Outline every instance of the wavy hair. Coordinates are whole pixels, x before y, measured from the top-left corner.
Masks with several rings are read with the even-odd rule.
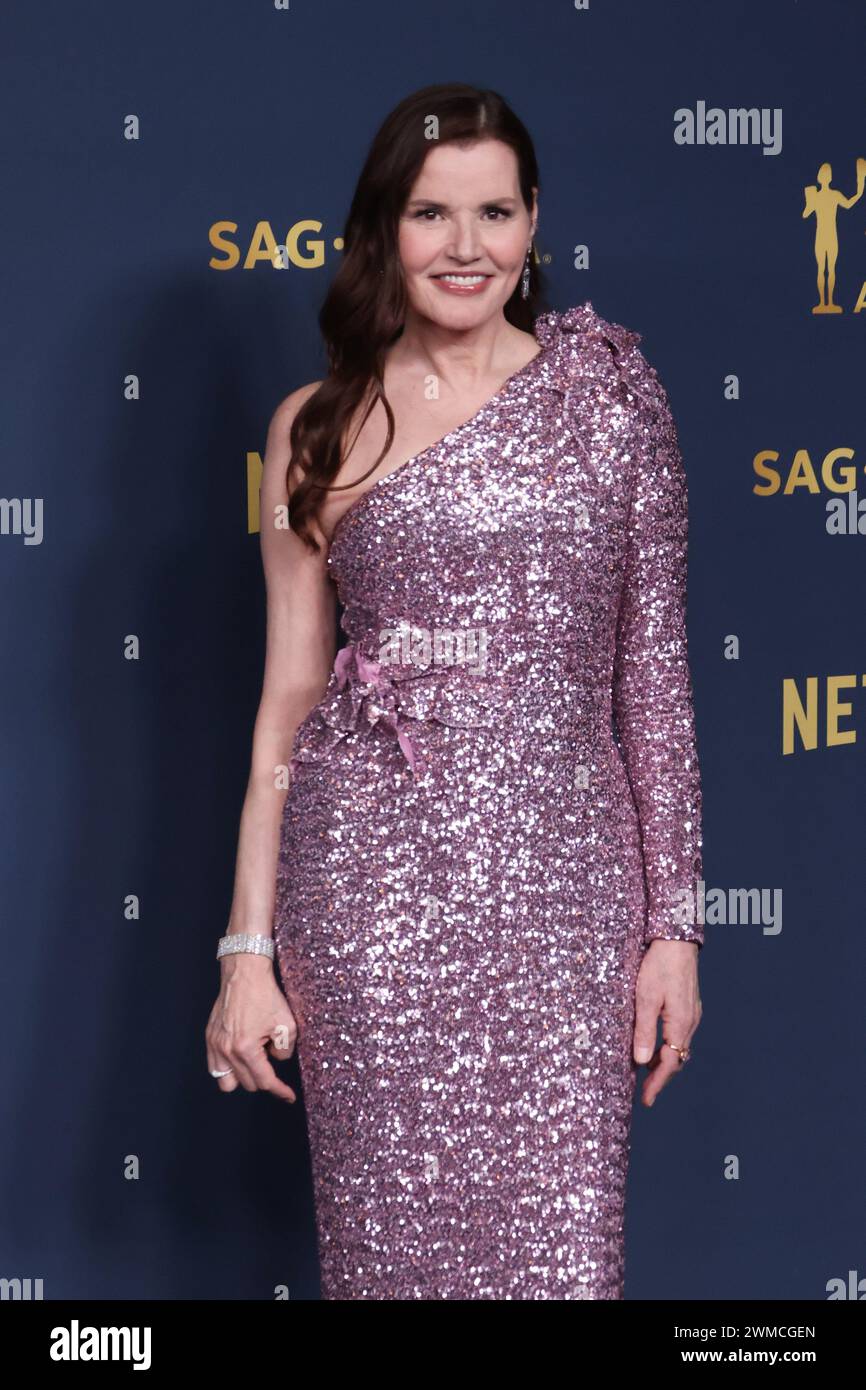
[[[308,523],[318,515],[325,491],[352,488],[375,471],[394,441],[394,416],[384,390],[385,352],[403,332],[407,299],[398,247],[398,223],[432,143],[425,134],[432,116],[438,124],[436,143],[469,144],[488,139],[500,140],[515,152],[521,197],[528,210],[532,207],[532,190],[540,185],[534,146],[526,128],[497,92],[457,83],[427,86],[409,95],[390,112],[374,137],[356,187],[344,229],[342,259],[317,317],[327,351],[329,374],[298,411],[290,431],[291,456],[286,475],[290,525],[314,552],[321,548]],[[348,484],[332,486],[342,464],[342,439],[368,392],[370,397],[362,425],[379,399],[389,420],[385,445],[368,473]],[[535,254],[530,255],[529,297],[522,299],[519,281],[503,310],[507,321],[529,332],[540,310],[541,278]],[[288,486],[293,466],[303,474],[294,492]]]

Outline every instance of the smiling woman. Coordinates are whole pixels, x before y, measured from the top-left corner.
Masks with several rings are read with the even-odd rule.
[[[341,491],[348,492],[348,509],[354,506],[362,483],[383,479],[409,459],[424,455],[434,442],[466,423],[540,351],[531,334],[511,325],[496,307],[516,298],[521,305],[529,299],[529,246],[537,220],[534,186],[531,210],[521,202],[519,168],[513,150],[501,141],[487,140],[468,144],[440,144],[429,151],[399,222],[397,245],[407,306],[402,331],[385,358],[381,396],[374,378],[340,439],[342,466],[333,483],[333,495],[320,504],[325,530],[333,535],[342,513]],[[295,515],[303,516],[302,502],[294,499]],[[479,301],[469,307],[453,302],[465,299]],[[515,296],[515,282],[521,273],[520,293]]]
[[[525,208],[519,196],[518,167],[514,152],[503,142],[488,139],[471,145],[439,144],[429,152],[400,222],[399,251],[405,275],[410,278],[420,306],[424,304],[421,281],[426,281],[450,296],[495,297],[497,290],[513,290],[515,272],[527,261],[537,216],[534,186],[531,208]],[[438,201],[439,190],[447,190],[454,201],[446,203]],[[490,190],[479,202],[478,194]]]
[[[291,428],[291,465],[287,479],[293,527],[314,551],[325,545],[340,512],[342,492],[350,503],[365,480],[382,474],[464,421],[537,351],[531,328],[539,307],[539,276],[532,241],[537,223],[538,166],[529,133],[499,95],[457,85],[421,89],[392,110],[375,137],[355,191],[343,235],[344,257],[318,316],[332,368],[327,378],[296,399]],[[431,115],[435,116],[435,140],[430,138]]]
[[[268,590],[267,665],[241,833],[223,987],[208,1029],[209,1063],[221,1087],[286,1091],[267,1059],[298,1051],[309,1130],[323,1294],[326,1299],[622,1299],[624,1204],[636,1064],[652,1060],[643,1098],[648,1105],[686,1057],[700,1014],[696,962],[703,929],[680,905],[701,874],[700,792],[685,631],[686,481],[666,394],[632,331],[602,318],[589,303],[541,313],[532,240],[538,220],[538,173],[529,134],[496,93],[449,85],[416,93],[389,115],[375,139],[350,206],[343,262],[320,315],[332,367],[326,379],[291,394],[271,421],[262,482],[262,547]],[[275,947],[283,994],[254,952]],[[480,668],[452,658],[468,647],[485,653]],[[340,597],[344,643],[336,652],[336,597]],[[290,528],[268,525],[289,504]],[[439,124],[435,143],[425,138],[431,112]]]
[[[428,158],[419,185],[429,182],[450,181],[451,175],[467,174],[474,164],[482,178],[496,178],[495,165],[503,162],[506,148],[488,141],[463,152],[465,158],[453,162],[454,147],[445,147],[444,159]],[[459,271],[452,267],[448,270],[428,272],[431,279],[449,293],[474,295],[494,283],[497,271],[474,266],[472,270]],[[405,221],[421,222],[429,226],[459,215],[458,209],[439,205],[422,197],[409,200]],[[512,196],[490,203],[482,203],[475,214],[480,221],[505,223],[513,219],[519,204]],[[406,265],[410,262],[412,248],[410,236],[401,237],[401,251]]]

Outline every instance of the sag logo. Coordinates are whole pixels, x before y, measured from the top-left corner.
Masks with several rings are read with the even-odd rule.
[[[310,238],[309,233],[322,233],[322,223],[316,220],[301,220],[290,226],[283,244],[278,242],[268,221],[258,221],[252,233],[244,255],[242,269],[251,269],[261,262],[267,262],[275,269],[287,269],[290,265],[303,269],[320,268],[324,263],[325,240],[318,238]],[[209,243],[223,255],[211,257],[208,263],[211,269],[226,271],[237,267],[241,260],[241,247],[234,242],[238,232],[238,224],[226,220],[213,223],[208,232]],[[343,237],[336,237],[333,243],[334,249],[341,250],[343,245]]]
[[[838,234],[836,216],[837,208],[849,209],[861,198],[866,180],[866,158],[861,157],[856,160],[856,193],[849,197],[832,187],[832,166],[826,162],[819,167],[816,185],[807,185],[804,189],[805,202],[801,218],[815,217],[814,253],[816,262],[819,303],[812,308],[812,314],[840,314],[844,310],[833,301],[836,277],[836,264],[838,256]],[[866,305],[866,281],[863,281],[854,312],[860,312]]]

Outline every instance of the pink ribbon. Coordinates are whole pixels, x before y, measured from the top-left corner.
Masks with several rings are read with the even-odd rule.
[[[334,669],[337,676],[337,688],[342,690],[349,681],[353,668],[361,685],[372,686],[372,693],[364,694],[361,703],[362,711],[371,726],[380,721],[394,731],[403,754],[414,773],[416,766],[416,750],[407,731],[407,723],[395,708],[388,709],[377,697],[381,697],[386,701],[396,702],[392,682],[384,675],[382,664],[363,655],[355,643],[351,643],[340,649],[335,658]]]

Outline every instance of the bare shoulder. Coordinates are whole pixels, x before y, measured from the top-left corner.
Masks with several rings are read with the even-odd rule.
[[[306,402],[322,385],[322,381],[315,381],[299,388],[292,392],[281,401],[274,412],[269,425],[267,448],[284,449],[288,461],[289,439],[290,431],[295,418],[301,408]]]
[[[290,430],[301,407],[319,388],[321,381],[316,381],[296,389],[283,399],[274,411],[268,428],[264,464],[264,482],[269,483],[274,479],[285,479],[291,454]],[[300,470],[296,465],[292,471],[291,483],[293,488],[300,480]]]
[[[301,407],[320,387],[322,381],[315,381],[293,391],[280,402],[270,420],[263,464],[261,487],[262,515],[270,515],[284,506],[304,475],[296,462],[290,472],[291,444],[290,434],[293,423]],[[290,548],[298,549],[301,543],[295,533],[289,530],[283,533]],[[321,542],[325,538],[314,521],[311,527]]]

